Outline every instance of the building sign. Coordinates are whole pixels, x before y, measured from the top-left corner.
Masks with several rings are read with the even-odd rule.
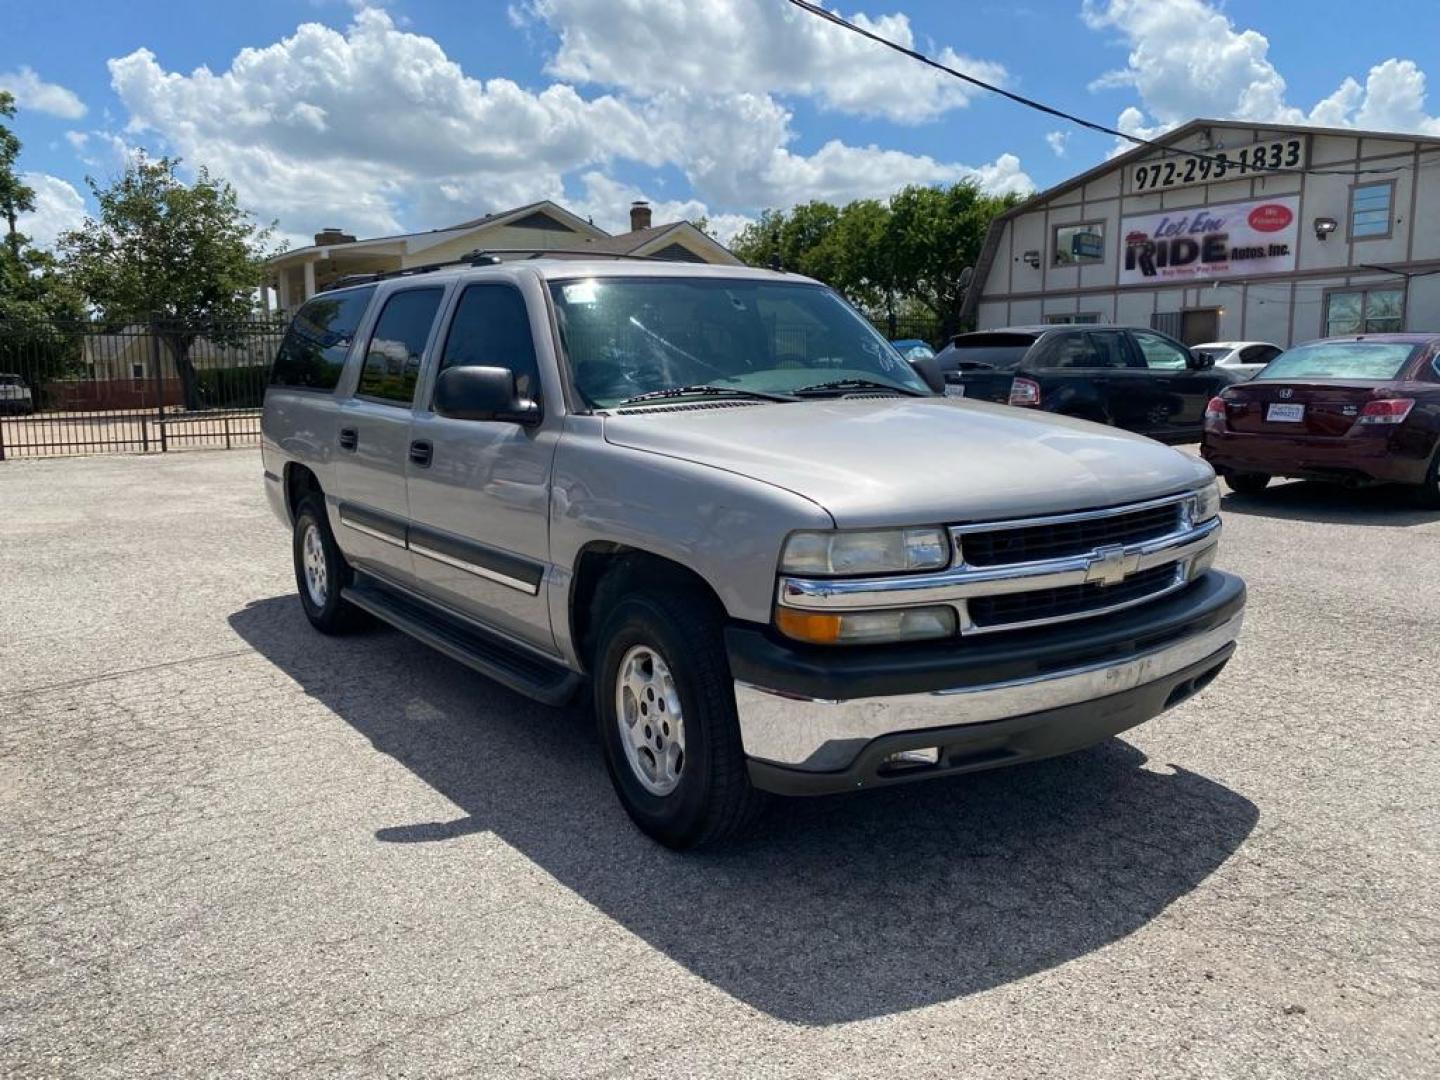
[[[1198,151],[1205,156],[1194,156],[1181,152],[1169,157],[1134,164],[1127,169],[1127,194],[1142,194],[1247,177],[1276,170],[1301,169],[1308,164],[1308,136],[1296,136],[1234,148]]]
[[[1102,234],[1093,231],[1073,232],[1071,239],[1072,255],[1078,260],[1099,260],[1104,258],[1104,238]]]
[[[1157,212],[1122,219],[1120,286],[1200,281],[1294,271],[1298,233],[1298,196],[1282,196],[1270,199],[1192,209]]]

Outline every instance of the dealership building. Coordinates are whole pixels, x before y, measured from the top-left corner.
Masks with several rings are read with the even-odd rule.
[[[1141,146],[1025,201],[993,222],[978,262],[965,313],[981,329],[1050,323],[1118,323],[1161,330],[1187,342],[1257,340],[1285,346],[1327,335],[1392,331],[1440,331],[1440,138],[1325,128],[1196,120],[1157,139],[1164,149]]]

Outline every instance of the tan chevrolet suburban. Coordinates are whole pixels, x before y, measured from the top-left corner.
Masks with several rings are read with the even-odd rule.
[[[279,351],[263,412],[264,482],[274,509],[291,531],[299,600],[317,630],[334,634],[375,616],[519,693],[553,705],[590,694],[607,767],[622,804],[643,831],[675,848],[716,841],[742,830],[768,794],[805,795],[943,777],[1074,751],[1142,722],[1194,695],[1216,677],[1234,651],[1246,598],[1242,581],[1212,568],[1221,528],[1215,475],[1202,461],[1138,436],[1076,419],[944,396],[835,293],[809,279],[770,271],[629,260],[500,260],[477,255],[466,264],[354,284],[315,296],[298,311]]]

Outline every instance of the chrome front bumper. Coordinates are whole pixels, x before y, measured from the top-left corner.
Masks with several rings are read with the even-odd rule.
[[[1244,613],[1237,613],[1222,624],[1151,651],[1114,662],[1076,666],[1033,678],[886,697],[827,700],[784,693],[736,680],[734,689],[744,750],[753,759],[798,770],[829,771],[847,769],[867,743],[880,737],[962,725],[979,724],[1073,706],[1124,693],[1179,673],[1214,656],[1222,663],[1240,632]]]

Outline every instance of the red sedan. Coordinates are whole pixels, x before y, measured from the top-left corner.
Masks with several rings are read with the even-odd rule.
[[[1283,352],[1252,380],[1228,387],[1207,406],[1201,452],[1235,492],[1257,494],[1276,476],[1358,483],[1396,483],[1414,486],[1427,505],[1440,507],[1440,335],[1377,334],[1314,341]]]

